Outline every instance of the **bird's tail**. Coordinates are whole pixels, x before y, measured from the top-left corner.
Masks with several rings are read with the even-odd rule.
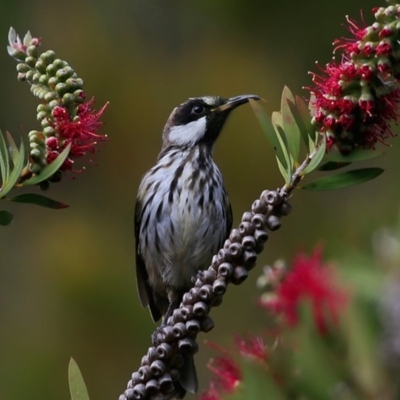
[[[194,362],[194,358],[192,354],[182,354],[184,362],[182,366],[179,370],[180,375],[179,380],[174,383],[174,388],[173,392],[168,397],[169,400],[179,399],[183,399],[187,392],[195,394],[198,390],[198,381],[196,369]]]

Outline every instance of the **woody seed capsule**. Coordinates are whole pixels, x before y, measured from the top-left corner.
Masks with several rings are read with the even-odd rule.
[[[164,362],[160,360],[155,360],[150,366],[151,371],[155,377],[159,376],[165,372],[166,370],[166,366]]]
[[[145,386],[147,391],[149,395],[155,394],[157,393],[159,389],[159,385],[157,380],[156,379],[152,379],[148,381]]]
[[[211,317],[207,316],[200,320],[201,327],[201,331],[206,332],[207,332],[213,329],[215,325],[213,320]]]

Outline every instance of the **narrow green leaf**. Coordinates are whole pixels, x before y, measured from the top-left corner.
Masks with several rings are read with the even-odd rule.
[[[367,149],[358,149],[353,151],[346,155],[344,155],[338,152],[337,153],[331,152],[327,154],[327,160],[330,161],[342,163],[347,163],[363,161],[372,159],[380,156],[384,154],[384,152],[380,152],[375,150]]]
[[[306,101],[300,96],[296,95],[295,97],[295,101],[297,109],[302,119],[303,123],[305,126],[306,130],[310,135],[310,136],[315,138],[315,128],[311,121],[312,121],[312,116],[308,105]]]
[[[52,176],[61,167],[68,155],[71,147],[70,143],[59,155],[53,162],[45,167],[40,173],[23,182],[22,186],[35,185],[41,182],[46,180]]]
[[[8,199],[8,200],[15,202],[32,204],[48,208],[56,209],[60,209],[69,207],[67,204],[54,200],[42,195],[31,193],[22,194]]]
[[[321,162],[326,152],[326,138],[324,135],[323,137],[319,144],[318,143],[318,148],[308,166],[304,169],[303,174],[307,174],[311,172],[316,169]]]
[[[281,163],[278,157],[276,156],[278,167],[281,174],[284,179],[285,183],[288,184],[290,183],[290,178],[287,171],[283,165]]]
[[[295,103],[288,100],[288,105],[293,116],[295,120],[302,137],[303,141],[307,148],[308,148],[309,144],[308,143],[309,138],[308,131],[305,124]]]
[[[77,364],[73,358],[71,357],[68,370],[69,386],[70,390],[71,400],[89,400],[89,397],[86,385],[83,378],[80,370]]]
[[[366,168],[364,169],[359,169],[345,172],[338,174],[332,175],[322,178],[318,179],[303,186],[302,185],[302,189],[311,190],[329,190],[347,187],[362,183],[367,181],[373,179],[381,174],[384,170],[381,168]]]
[[[287,171],[287,173],[290,177],[292,175],[293,167],[294,164],[293,159],[287,148],[287,142],[285,133],[282,127],[279,123],[281,119],[280,113],[276,112],[272,113],[272,118],[273,126],[275,130],[282,149],[283,154],[284,158],[284,163],[282,163],[282,167],[283,165]]]
[[[13,214],[5,210],[0,210],[0,225],[5,226],[7,226],[12,222],[13,218]]]
[[[293,161],[297,164],[299,156],[301,133],[297,123],[291,111],[290,104],[288,103],[294,103],[294,98],[289,88],[286,85],[283,90],[281,101],[281,114],[282,122],[281,126],[285,134],[287,145],[288,151],[292,157]]]
[[[7,130],[6,134],[6,138],[9,145],[9,153],[10,153],[13,164],[14,165],[16,165],[18,159],[19,151],[17,146],[13,138],[9,132]]]
[[[345,163],[329,161],[325,163],[318,168],[319,171],[331,171],[339,169],[347,166],[351,164],[352,163]]]
[[[9,155],[4,137],[1,131],[0,132],[0,165],[2,181],[2,186],[4,186],[6,181],[8,180],[9,174]]]
[[[20,176],[25,160],[25,151],[23,142],[21,140],[20,149],[20,150],[18,154],[18,158],[11,172],[8,177],[8,179],[4,182],[3,183],[3,187],[1,191],[0,192],[0,198],[4,197],[14,186],[18,180]]]
[[[309,149],[308,153],[310,154],[313,153],[316,148],[317,143],[316,142],[312,137],[312,136],[309,135],[308,146],[309,144]]]
[[[281,146],[281,142],[278,138],[272,124],[271,119],[266,113],[264,109],[259,105],[257,101],[250,99],[249,102],[253,109],[258,119],[266,137],[272,147],[273,147],[277,157],[281,162],[281,163],[285,163],[285,158],[283,154],[283,150]]]

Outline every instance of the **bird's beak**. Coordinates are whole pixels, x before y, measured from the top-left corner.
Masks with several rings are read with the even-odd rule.
[[[226,103],[221,105],[221,106],[216,107],[213,111],[223,112],[229,110],[231,110],[243,104],[247,103],[250,99],[257,100],[261,100],[261,97],[260,97],[256,95],[250,94],[248,95],[242,95],[229,98]]]

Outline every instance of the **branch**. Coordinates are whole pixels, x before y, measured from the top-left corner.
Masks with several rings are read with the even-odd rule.
[[[242,284],[248,276],[249,271],[255,267],[258,254],[261,253],[268,238],[268,231],[274,231],[280,228],[281,224],[280,218],[289,214],[291,210],[291,206],[288,200],[291,193],[296,187],[303,177],[303,171],[309,164],[317,152],[318,146],[293,173],[290,184],[274,191],[265,190],[253,203],[250,211],[244,213],[240,224],[237,228],[232,230],[224,245],[213,258],[210,267],[203,271],[199,271],[193,287],[184,295],[180,307],[176,309],[164,326],[158,328],[152,335],[153,344],[142,359],[140,368],[133,373],[125,391],[118,400],[147,399],[160,399],[167,398],[174,390],[174,384],[179,378],[179,370],[182,366],[184,355],[197,353],[198,349],[196,339],[199,332],[209,332],[214,326],[214,322],[209,315],[211,308],[219,306],[222,302],[229,283],[236,285]]]

